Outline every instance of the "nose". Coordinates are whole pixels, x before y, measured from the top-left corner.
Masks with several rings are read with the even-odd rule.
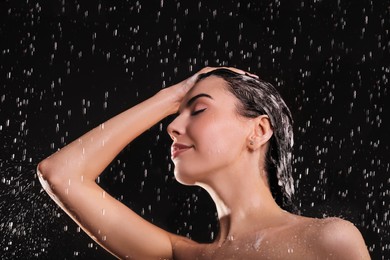
[[[167,130],[168,134],[170,135],[171,139],[175,141],[176,140],[178,136],[182,135],[185,131],[184,130],[184,125],[182,121],[183,121],[180,117],[180,115],[179,115],[168,125]]]

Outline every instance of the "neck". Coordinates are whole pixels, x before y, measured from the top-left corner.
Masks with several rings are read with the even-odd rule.
[[[227,174],[226,172],[220,175],[221,178],[216,177],[215,179],[207,183],[196,183],[207,191],[215,202],[220,224],[220,231],[217,239],[219,244],[223,243],[227,240],[235,239],[248,232],[252,232],[254,229],[259,230],[278,225],[285,220],[286,212],[279,207],[274,200],[270,191],[260,173],[243,172]]]

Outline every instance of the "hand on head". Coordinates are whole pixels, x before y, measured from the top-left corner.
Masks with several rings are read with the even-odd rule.
[[[205,67],[190,77],[176,84],[171,86],[170,88],[174,93],[176,102],[181,103],[182,100],[189,90],[194,86],[198,79],[199,75],[203,74],[219,69],[225,69],[230,70],[236,73],[244,75],[247,75],[258,79],[258,76],[242,70],[232,67]]]

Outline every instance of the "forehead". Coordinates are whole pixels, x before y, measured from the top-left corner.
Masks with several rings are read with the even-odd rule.
[[[228,84],[225,80],[219,77],[213,75],[203,79],[197,83],[190,89],[184,98],[179,109],[180,110],[184,109],[187,106],[190,99],[200,94],[205,94],[210,96],[213,104],[224,109],[222,110],[228,112],[234,111],[237,112],[237,105],[240,103],[236,96],[231,92],[229,91]]]
[[[214,99],[220,96],[228,95],[230,93],[227,89],[227,82],[223,79],[219,77],[215,76],[210,76],[208,77],[203,79],[197,83],[195,85],[187,94],[185,100],[187,100],[196,95],[201,93],[205,93],[211,95]]]

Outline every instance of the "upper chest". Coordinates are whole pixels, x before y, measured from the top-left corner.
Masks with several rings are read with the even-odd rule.
[[[174,259],[211,259],[215,260],[224,259],[224,260],[231,259],[302,259],[302,257],[311,257],[315,256],[312,245],[313,241],[309,241],[302,236],[295,234],[275,234],[271,236],[257,234],[240,240],[238,239],[224,242],[222,245],[214,244],[191,244],[183,242],[176,244],[174,251]]]

